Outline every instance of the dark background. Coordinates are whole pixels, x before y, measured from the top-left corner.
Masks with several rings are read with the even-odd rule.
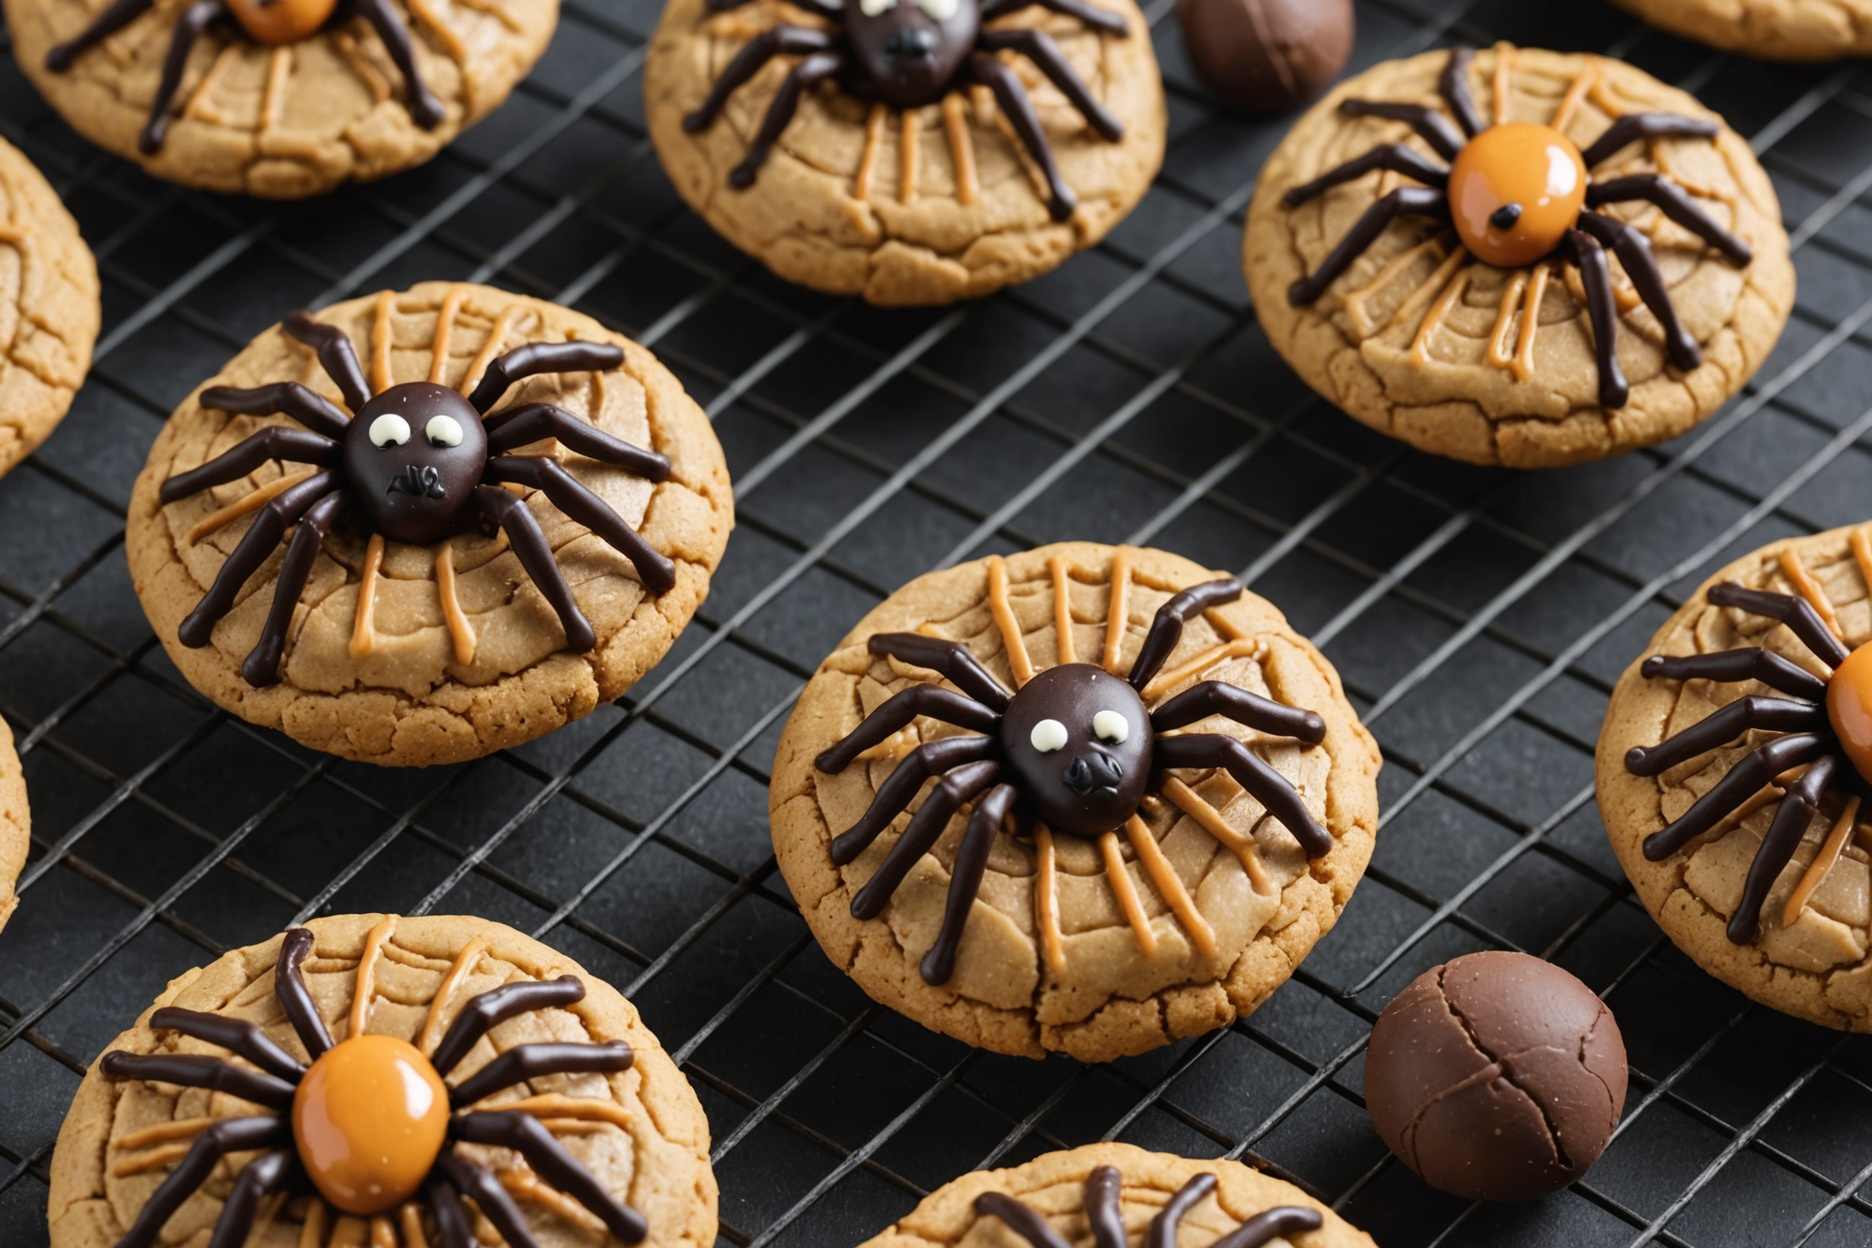
[[[1751,139],[1775,178],[1796,247],[1801,296],[1782,345],[1747,392],[1685,439],[1596,466],[1529,476],[1472,469],[1415,454],[1343,418],[1293,380],[1257,331],[1238,266],[1242,208],[1283,126],[1225,120],[1193,86],[1168,0],[1148,6],[1170,92],[1171,134],[1163,178],[1107,242],[1045,279],[963,309],[886,313],[788,288],[713,236],[670,191],[644,136],[640,78],[654,0],[567,0],[557,42],[510,104],[428,166],[379,185],[292,207],[221,199],[159,184],[76,139],[4,57],[0,126],[58,185],[102,260],[106,324],[92,380],[50,443],[0,484],[0,707],[20,737],[35,815],[22,907],[0,942],[0,1245],[44,1245],[47,1170],[57,1127],[85,1066],[173,975],[317,912],[475,912],[536,932],[630,994],[695,1084],[713,1122],[725,1243],[847,1248],[956,1173],[1108,1136],[1196,1156],[1241,1155],[1335,1203],[1388,1248],[1422,1245],[1865,1245],[1872,1237],[1872,1048],[1747,1004],[1678,956],[1635,902],[1606,845],[1591,795],[1591,752],[1609,683],[1704,573],[1762,541],[1866,518],[1872,399],[1872,65],[1758,65],[1654,33],[1596,0],[1362,1],[1355,68],[1461,39],[1608,51],[1697,94]],[[944,562],[1071,537],[1158,544],[1244,575],[1325,647],[1385,748],[1384,825],[1373,867],[1338,928],[1261,1012],[1228,1031],[1104,1068],[986,1057],[872,1007],[813,945],[770,858],[764,789],[778,727],[803,679],[858,616],[907,577]],[[740,522],[708,603],[671,656],[624,701],[520,751],[450,770],[380,771],[315,756],[220,713],[186,688],[149,632],[125,573],[120,513],[157,426],[174,403],[286,310],[434,277],[485,281],[571,303],[649,343],[710,409],[736,477]],[[1429,1193],[1381,1150],[1361,1110],[1362,1043],[1376,1008],[1417,971],[1458,952],[1497,945],[1551,956],[1609,996],[1634,1060],[1624,1129],[1585,1185],[1530,1207],[1473,1207]]]

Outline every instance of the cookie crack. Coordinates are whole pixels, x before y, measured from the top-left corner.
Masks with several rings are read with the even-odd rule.
[[[1485,1045],[1471,1023],[1448,994],[1446,982],[1449,967],[1447,963],[1438,968],[1437,980],[1438,996],[1450,1017],[1458,1024],[1473,1049],[1490,1063],[1492,1067],[1462,1082],[1469,1085],[1484,1074],[1493,1074],[1529,1101],[1541,1118],[1559,1163],[1569,1172],[1575,1169],[1558,1128],[1543,1098],[1536,1096],[1520,1083],[1510,1062],[1533,1052],[1565,1052],[1554,1046],[1535,1046],[1498,1057]]]

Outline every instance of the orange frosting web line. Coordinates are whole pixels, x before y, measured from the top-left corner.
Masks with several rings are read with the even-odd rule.
[[[452,545],[445,543],[435,553],[435,577],[442,612],[451,637],[454,658],[459,664],[466,665],[473,663],[478,643],[478,637],[459,600],[458,586]]]
[[[916,112],[908,109],[900,117],[900,176],[899,197],[900,203],[909,204],[913,200],[916,189],[916,178],[920,153],[920,129]]]
[[[860,752],[854,761],[867,763],[881,759],[896,759],[905,754],[918,743],[919,738],[913,725],[907,725],[883,741]]]
[[[1857,794],[1849,798],[1825,840],[1787,900],[1782,915],[1783,926],[1790,926],[1797,922],[1812,896],[1836,863],[1856,824],[1861,801]]]
[[[180,111],[180,117],[196,119],[209,119],[206,106],[207,100],[231,61],[232,45],[227,45],[219,50],[198,85]]]
[[[1098,842],[1109,886],[1115,900],[1133,931],[1141,951],[1148,957],[1155,953],[1157,940],[1133,883],[1123,861],[1116,833],[1109,831],[1101,835]]]
[[[1187,680],[1198,676],[1231,659],[1245,657],[1257,658],[1264,652],[1260,640],[1249,638],[1233,638],[1197,655],[1187,662],[1175,668],[1162,671],[1148,683],[1142,694],[1146,701],[1152,700]]]
[[[461,62],[467,57],[467,49],[460,35],[440,19],[439,15],[434,12],[427,0],[406,0],[407,7],[413,16],[433,30],[453,60]]]
[[[347,1215],[340,1215],[332,1233],[328,1248],[365,1248],[370,1232],[369,1224],[361,1218]]]
[[[1867,525],[1853,530],[1849,540],[1849,544],[1862,577],[1869,591],[1872,591],[1872,537],[1869,537],[1868,530],[1872,530],[1872,525]]]
[[[381,393],[392,385],[392,367],[391,354],[392,342],[391,319],[394,308],[394,292],[385,291],[380,294],[375,305],[372,327],[370,348],[373,389]]]
[[[1497,45],[1495,70],[1493,83],[1494,121],[1499,124],[1507,119],[1510,91],[1510,79],[1515,63],[1514,49],[1506,45]]]
[[[1549,124],[1553,129],[1564,132],[1590,89],[1596,84],[1600,68],[1595,62],[1576,77],[1558,106]]]
[[[1070,584],[1066,563],[1062,556],[1056,555],[1049,558],[1049,570],[1052,577],[1057,641],[1058,663],[1063,664],[1075,662],[1075,656],[1069,592]]]
[[[1441,251],[1444,244],[1440,239],[1431,237],[1395,257],[1383,266],[1368,285],[1356,289],[1346,294],[1344,302],[1348,309],[1368,298],[1387,285],[1405,268],[1427,251]]]
[[[609,1101],[569,1097],[563,1094],[542,1094],[514,1101],[499,1103],[499,1111],[522,1113],[544,1119],[565,1118],[606,1123],[628,1130],[630,1119],[623,1107]]]
[[[434,384],[441,384],[446,372],[455,323],[461,307],[466,298],[466,290],[459,286],[451,289],[445,297],[439,311],[429,381]]]
[[[1127,547],[1120,547],[1113,555],[1110,577],[1106,634],[1101,663],[1108,672],[1118,675],[1120,654],[1128,621],[1129,593],[1132,569],[1132,551]]]
[[[211,513],[195,524],[185,536],[185,544],[191,546],[243,516],[258,510],[280,494],[315,475],[315,468],[285,475],[256,489],[240,499]]]
[[[1498,305],[1496,319],[1491,332],[1487,358],[1490,364],[1499,368],[1508,368],[1513,362],[1513,356],[1508,347],[1509,328],[1515,311],[1520,303],[1528,281],[1527,273],[1516,272],[1511,278]]]
[[[472,392],[496,357],[520,314],[519,306],[510,306],[501,313],[491,328],[488,338],[481,351],[471,363],[463,377],[460,389],[465,394]]]
[[[992,556],[987,563],[988,597],[991,615],[1000,634],[1009,660],[1013,678],[1017,688],[1032,679],[1035,670],[1018,623],[1014,617],[1008,597],[1008,587],[1005,561],[999,556]]]
[[[367,61],[358,40],[348,31],[338,30],[332,32],[333,38],[348,69],[366,85],[370,92],[374,103],[381,104],[392,95],[391,84]]]
[[[360,575],[352,636],[349,643],[349,653],[354,658],[366,657],[375,651],[374,615],[377,583],[385,550],[385,542],[381,534],[372,534],[368,541]]]
[[[356,976],[354,995],[349,1021],[349,1036],[363,1035],[367,1027],[371,1003],[374,996],[376,967],[382,956],[383,945],[393,936],[396,926],[396,919],[392,917],[381,921],[367,933]]]
[[[313,1199],[308,1207],[304,1223],[302,1225],[298,1248],[323,1248],[328,1210],[321,1200]]]
[[[1259,858],[1258,848],[1253,838],[1234,829],[1218,809],[1179,778],[1171,776],[1165,778],[1161,791],[1168,800],[1237,857],[1256,892],[1267,896],[1275,890]]]
[[[190,1143],[173,1143],[152,1148],[138,1154],[120,1159],[112,1168],[113,1177],[122,1178],[144,1173],[167,1166],[180,1161],[188,1154],[192,1147]]]
[[[1469,253],[1462,246],[1457,246],[1439,265],[1427,282],[1415,289],[1409,297],[1402,301],[1385,326],[1386,330],[1401,324],[1422,306],[1430,303],[1446,290],[1448,283],[1469,258]]]
[[[965,109],[960,95],[952,93],[942,99],[941,110],[953,165],[957,200],[962,205],[972,205],[977,197],[978,185],[972,138],[968,130]]]
[[[1410,349],[1411,358],[1415,364],[1422,366],[1430,363],[1429,346],[1431,337],[1443,323],[1451,309],[1467,287],[1470,275],[1466,267],[1459,267],[1445,285],[1421,321]],[[1465,253],[1459,251],[1456,255],[1462,257]]]
[[[158,1123],[143,1129],[125,1134],[112,1142],[112,1147],[125,1152],[135,1151],[151,1145],[192,1138],[218,1120],[210,1116]]]
[[[267,78],[258,128],[262,130],[272,129],[278,124],[293,61],[291,46],[281,46],[273,49],[269,62]]]
[[[428,1242],[423,1229],[420,1211],[415,1204],[406,1203],[398,1210],[398,1220],[404,1242],[404,1248],[428,1248]]]
[[[1534,270],[1529,280],[1524,301],[1516,351],[1512,365],[1512,372],[1517,380],[1525,381],[1534,375],[1534,348],[1539,325],[1539,312],[1545,296],[1552,272],[1550,267],[1543,265]]]
[[[571,1225],[591,1231],[603,1231],[603,1224],[577,1204],[543,1183],[531,1172],[520,1170],[503,1170],[496,1175],[503,1187],[514,1197],[531,1202]]]
[[[874,103],[867,116],[864,142],[858,166],[854,174],[851,194],[854,199],[864,203],[869,197],[871,184],[887,111],[883,103]]]
[[[1784,547],[1779,556],[1780,567],[1796,592],[1812,606],[1835,637],[1844,635],[1833,605],[1823,589],[1810,573],[1796,551],[1791,547]]]
[[[398,1236],[395,1226],[389,1217],[382,1216],[372,1217],[370,1224],[370,1248],[399,1248]]]
[[[1213,957],[1217,948],[1213,929],[1195,905],[1183,882],[1149,829],[1138,816],[1133,815],[1126,822],[1126,832],[1142,866],[1200,954],[1205,957]]]
[[[1044,957],[1049,970],[1055,976],[1063,975],[1065,968],[1065,956],[1059,919],[1057,889],[1057,858],[1052,832],[1044,825],[1036,824],[1033,831],[1036,853],[1036,870],[1034,886],[1035,915]]]
[[[477,937],[470,940],[459,953],[440,983],[432,1000],[416,1046],[427,1055],[440,1041],[446,1008],[463,979],[470,973],[489,943],[483,938]]]

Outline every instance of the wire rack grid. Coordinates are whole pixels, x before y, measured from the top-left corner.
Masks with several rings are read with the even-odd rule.
[[[507,107],[424,169],[308,205],[263,205],[180,192],[88,148],[51,115],[10,61],[0,71],[0,132],[49,172],[100,255],[107,321],[92,381],[55,437],[0,490],[0,598],[0,707],[18,733],[36,816],[21,909],[0,944],[0,1244],[43,1246],[51,1144],[84,1067],[174,974],[321,911],[474,912],[535,932],[631,994],[699,1090],[713,1122],[724,1244],[837,1246],[864,1240],[953,1174],[1099,1138],[1251,1161],[1331,1201],[1389,1248],[1417,1245],[1863,1245],[1872,1241],[1872,1050],[1745,1003],[1678,956],[1635,902],[1608,850],[1591,799],[1591,748],[1611,679],[1703,574],[1744,549],[1787,534],[1864,519],[1872,392],[1872,71],[1759,65],[1669,39],[1600,4],[1360,0],[1356,67],[1451,42],[1515,42],[1613,53],[1698,94],[1748,136],[1773,174],[1796,246],[1802,294],[1783,343],[1750,389],[1689,436],[1606,464],[1534,476],[1475,470],[1410,453],[1338,416],[1290,377],[1258,331],[1239,274],[1239,232],[1256,171],[1284,128],[1220,116],[1194,84],[1167,0],[1148,7],[1170,92],[1171,139],[1163,178],[1112,238],[1048,278],[967,308],[886,314],[786,287],[728,247],[682,207],[657,168],[643,126],[640,77],[654,0],[566,0],[560,38]],[[1225,1031],[1113,1066],[1037,1065],[970,1052],[871,1005],[817,951],[773,866],[763,793],[779,723],[820,657],[867,607],[925,567],[1067,537],[1159,544],[1242,574],[1323,645],[1385,749],[1383,829],[1372,870],[1334,933],[1262,1011]],[[285,310],[434,278],[480,279],[576,305],[652,345],[709,408],[735,473],[740,523],[707,605],[673,653],[620,703],[531,746],[457,769],[386,773],[313,755],[206,705],[168,664],[135,603],[122,556],[121,513],[150,438],[173,403]],[[1472,1206],[1429,1193],[1381,1150],[1360,1106],[1363,1041],[1375,1012],[1410,976],[1450,955],[1479,947],[1522,948],[1560,961],[1609,998],[1633,1056],[1633,1095],[1617,1140],[1585,1183],[1531,1207]]]

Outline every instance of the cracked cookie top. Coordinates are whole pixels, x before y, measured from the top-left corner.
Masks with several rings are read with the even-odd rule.
[[[1317,714],[1324,723],[1319,746],[1247,728],[1215,713],[1189,729],[1236,740],[1290,788],[1331,841],[1312,861],[1293,832],[1224,768],[1181,770],[1154,786],[1135,819],[1103,836],[1083,837],[1011,824],[992,837],[951,975],[936,984],[919,967],[937,941],[971,808],[964,806],[909,868],[876,919],[853,918],[854,898],[877,874],[907,829],[900,816],[846,866],[835,865],[832,840],[858,823],[904,756],[920,745],[963,735],[963,730],[921,717],[832,775],[814,760],[891,697],[935,675],[867,649],[873,635],[902,632],[960,644],[1006,689],[1017,689],[1066,662],[1101,664],[1108,672],[1129,672],[1159,609],[1176,594],[1217,578],[1189,560],[1159,551],[1067,543],[927,574],[900,589],[859,623],[810,680],[780,741],[769,798],[778,863],[822,947],[874,998],[936,1030],[994,1051],[1033,1056],[1056,1050],[1103,1061],[1220,1027],[1261,1004],[1333,924],[1368,862],[1376,823],[1378,747],[1358,721],[1331,666],[1268,602],[1246,593],[1194,614],[1142,698],[1153,709],[1204,679]],[[906,813],[912,817],[939,790],[930,788]]]
[[[1776,195],[1746,142],[1694,99],[1622,61],[1498,45],[1460,64],[1445,50],[1384,63],[1340,85],[1293,128],[1261,173],[1245,236],[1244,261],[1258,316],[1272,343],[1309,385],[1356,419],[1424,450],[1478,463],[1541,468],[1596,458],[1677,435],[1713,412],[1755,372],[1777,341],[1793,302],[1794,276]],[[1314,273],[1367,212],[1389,193],[1416,194],[1422,182],[1376,168],[1289,208],[1282,198],[1345,162],[1389,143],[1433,165],[1444,157],[1405,121],[1341,111],[1346,100],[1384,101],[1450,115],[1439,80],[1452,65],[1472,102],[1478,131],[1503,121],[1545,127],[1584,152],[1620,117],[1664,111],[1712,124],[1715,137],[1640,138],[1590,164],[1586,204],[1613,225],[1586,246],[1609,261],[1613,356],[1629,384],[1623,407],[1604,394],[1586,280],[1566,241],[1552,257],[1522,268],[1495,268],[1467,252],[1445,213],[1401,216],[1384,227],[1346,272],[1313,301],[1297,307],[1289,294],[1296,280]],[[1714,226],[1739,240],[1753,254],[1745,265],[1705,242],[1660,207],[1641,198],[1622,203],[1646,174],[1666,176]],[[1674,350],[1633,274],[1645,267],[1636,251],[1649,247],[1661,272],[1659,287],[1683,325]],[[1686,372],[1672,360],[1701,359]],[[1615,234],[1629,224],[1637,241]]]
[[[158,89],[173,31],[193,0],[161,0],[61,74],[47,69],[48,52],[84,31],[97,14],[87,0],[9,0],[6,11],[18,62],[46,99],[74,128],[101,147],[136,161],[159,178],[206,189],[290,200],[323,194],[347,182],[374,180],[426,162],[464,130],[498,107],[544,52],[557,22],[559,0],[390,0],[410,32],[419,74],[442,105],[442,120],[430,129],[417,121],[404,103],[403,76],[377,32],[358,15],[332,23],[302,43],[267,47],[230,25],[206,33],[191,56],[177,97],[179,115],[160,150],[147,156],[138,145]]]
[[[827,19],[779,0],[760,0],[714,15],[705,0],[674,0],[666,6],[645,69],[649,128],[664,167],[682,197],[729,240],[789,280],[835,294],[854,294],[887,306],[944,304],[1036,277],[1103,237],[1142,197],[1161,164],[1168,122],[1148,26],[1132,0],[1098,0],[1130,28],[1122,38],[1037,7],[990,23],[989,31],[1044,31],[1094,98],[1124,128],[1121,140],[1108,142],[1026,55],[1000,54],[1024,87],[1065,180],[1080,202],[1068,221],[1055,221],[1033,161],[986,87],[959,87],[935,104],[901,111],[863,100],[832,84],[807,90],[750,189],[731,188],[728,175],[747,157],[751,141],[798,57],[777,56],[731,98],[717,122],[693,135],[683,125],[731,61],[754,38],[780,24],[824,28]]]
[[[569,651],[562,621],[506,534],[472,532],[433,547],[373,542],[341,519],[316,556],[287,628],[278,684],[256,689],[241,668],[261,637],[284,565],[271,558],[244,584],[236,603],[199,649],[184,645],[177,634],[247,532],[256,510],[314,470],[268,459],[247,476],[163,506],[158,488],[270,425],[298,428],[284,416],[252,417],[205,409],[200,389],[180,406],[158,437],[132,497],[126,542],[136,588],[158,636],[190,682],[228,710],[329,753],[387,765],[421,765],[473,758],[542,735],[620,695],[660,659],[701,603],[732,526],[732,497],[722,454],[706,416],[649,352],[577,312],[484,287],[435,283],[342,303],[317,315],[354,343],[371,390],[427,381],[462,392],[474,389],[493,359],[525,344],[580,341],[614,345],[625,353],[619,369],[532,377],[507,391],[504,405],[551,403],[608,435],[664,455],[671,465],[667,481],[653,482],[623,466],[600,463],[547,438],[524,452],[549,455],[674,566],[675,585],[661,594],[649,593],[629,559],[530,486],[507,485],[525,504],[597,640],[590,652]],[[262,335],[207,385],[250,387],[295,381],[339,401],[314,352],[277,328]]]
[[[1620,6],[1666,30],[1720,48],[1743,52],[1752,57],[1804,61],[1872,54],[1872,0],[1615,0]]]
[[[29,851],[30,818],[27,789],[10,726],[0,719],[0,929],[5,925],[19,903],[14,888]]]

